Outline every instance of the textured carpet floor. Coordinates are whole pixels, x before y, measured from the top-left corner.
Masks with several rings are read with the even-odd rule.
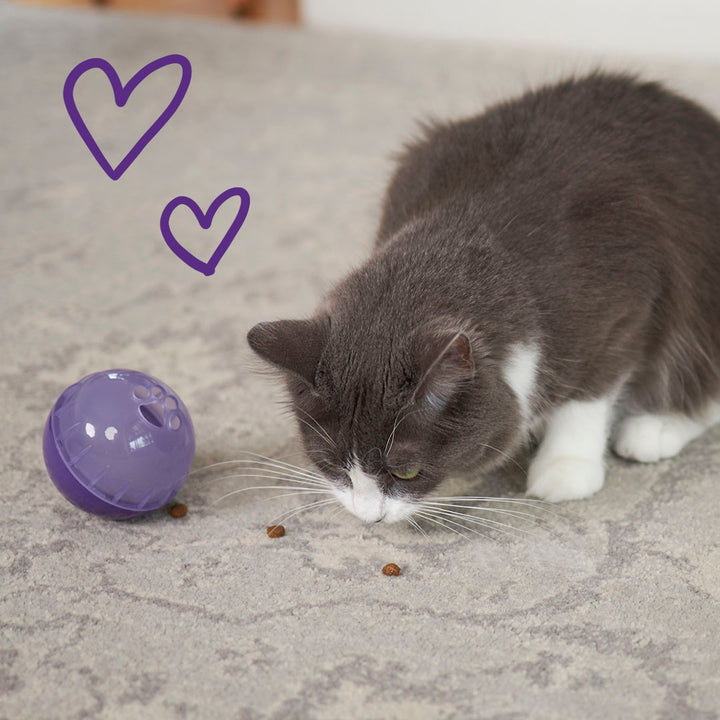
[[[674,460],[647,467],[611,460],[607,486],[600,494],[511,533],[466,537],[429,528],[425,537],[406,526],[365,527],[349,514],[320,509],[288,520],[286,537],[270,541],[264,528],[277,514],[301,503],[295,497],[267,500],[260,490],[212,504],[222,495],[252,481],[223,478],[223,470],[192,475],[178,496],[190,509],[181,520],[161,510],[136,521],[113,522],[85,514],[64,501],[47,479],[40,451],[42,426],[59,391],[92,370],[130,366],[158,376],[178,390],[193,414],[197,438],[196,467],[240,457],[243,450],[284,458],[297,452],[291,420],[282,414],[278,386],[255,372],[243,336],[255,321],[309,313],[325,288],[368,254],[392,152],[415,131],[415,117],[466,114],[537,82],[590,66],[594,60],[530,49],[446,44],[297,31],[246,29],[206,21],[118,17],[2,6],[0,10],[0,415],[0,599],[0,718],[8,720],[66,718],[278,718],[716,718],[720,709],[720,482],[720,430],[712,431]],[[80,140],[62,103],[62,84],[73,66],[90,57],[108,58],[125,81],[146,63],[168,53],[184,53],[193,63],[193,79],[183,106],[117,183],[107,179]],[[165,246],[158,227],[161,210],[176,195],[190,195],[204,208],[223,190],[239,185],[249,189],[253,204],[243,229],[211,278],[184,266]],[[603,61],[669,81],[720,113],[720,68],[671,62]],[[83,97],[109,152],[120,153],[143,122],[144,103],[119,119],[107,94]],[[452,485],[448,491],[519,495],[524,481],[519,471]],[[402,566],[401,577],[384,577],[379,570],[388,561]],[[197,234],[194,249],[207,258],[213,243]],[[162,84],[147,96],[148,107],[162,95]]]

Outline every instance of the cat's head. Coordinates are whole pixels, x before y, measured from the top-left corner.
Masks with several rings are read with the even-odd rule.
[[[250,330],[247,341],[255,352],[284,373],[307,455],[331,482],[336,495],[345,507],[366,522],[393,522],[410,517],[423,499],[452,471],[497,463],[503,450],[515,439],[518,423],[517,409],[508,386],[499,379],[494,363],[484,354],[480,338],[453,325],[436,321],[406,332],[398,331],[398,323],[388,319],[354,314],[322,314],[310,319],[261,323]]]

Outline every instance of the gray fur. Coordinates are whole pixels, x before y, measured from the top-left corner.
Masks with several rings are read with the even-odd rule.
[[[720,124],[702,108],[652,83],[598,73],[535,91],[466,120],[431,125],[402,154],[386,195],[375,251],[368,261],[336,286],[313,321],[261,323],[247,335],[253,349],[284,372],[299,418],[312,417],[332,439],[332,444],[301,422],[300,429],[312,460],[338,484],[348,484],[345,468],[352,457],[392,495],[420,499],[452,471],[493,465],[525,442],[517,400],[502,378],[502,368],[514,342],[537,342],[542,358],[532,409],[537,418],[567,400],[597,398],[623,384],[622,400],[632,411],[695,413],[720,392]],[[392,468],[419,464],[422,473],[411,482],[393,479]]]

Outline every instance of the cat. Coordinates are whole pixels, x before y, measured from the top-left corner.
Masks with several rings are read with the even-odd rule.
[[[421,501],[451,474],[472,469],[485,470],[507,460],[536,437],[540,444],[528,468],[527,495],[551,502],[585,498],[604,486],[607,439],[621,457],[646,463],[670,457],[720,419],[720,124],[708,111],[657,84],[630,75],[595,72],[531,91],[464,120],[423,124],[422,135],[402,151],[384,199],[376,243],[371,257],[329,292],[312,318],[259,323],[247,333],[250,348],[284,374],[306,451],[344,506],[367,523],[411,518]]]

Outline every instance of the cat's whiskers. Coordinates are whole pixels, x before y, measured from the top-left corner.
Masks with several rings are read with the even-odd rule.
[[[396,417],[392,429],[385,446],[384,455],[387,457],[393,446],[396,432],[398,427],[413,411],[408,407],[406,408],[401,408]],[[402,414],[404,409],[406,412]]]
[[[268,480],[274,480],[292,483],[294,487],[312,489],[326,489],[331,486],[325,482],[305,480],[268,472],[246,472],[229,474],[217,479],[218,484],[222,480],[246,478]]]
[[[455,500],[466,501],[478,501],[504,503],[515,503],[526,504],[531,506],[542,505],[554,506],[554,503],[540,499],[521,497],[507,497],[485,496],[473,496],[452,495],[448,496],[432,496],[432,500],[446,500],[451,501]]]
[[[486,443],[482,443],[478,443],[479,446],[487,448],[496,452],[510,462],[520,469],[524,473],[526,472],[524,468],[511,456],[507,453],[503,451],[498,448]]]
[[[515,536],[522,535],[538,536],[536,532],[507,523],[486,516],[492,514],[520,522],[528,522],[537,528],[546,519],[537,512],[563,519],[561,514],[546,506],[553,505],[545,501],[525,498],[502,498],[482,496],[434,496],[418,502],[418,509],[413,515],[428,520],[443,521],[449,529],[455,529],[456,524],[464,529],[478,534],[485,535],[472,526],[477,526]],[[498,507],[502,505],[509,505],[510,507]]]
[[[271,480],[283,484],[259,485],[237,489],[223,495],[211,504],[216,504],[234,495],[253,490],[273,490],[274,494],[263,501],[303,495],[320,496],[320,499],[286,511],[279,517],[288,519],[299,513],[333,504],[338,504],[331,517],[342,511],[344,507],[336,497],[333,484],[323,475],[313,470],[255,453],[246,451],[250,459],[240,459],[218,462],[192,471],[196,473],[222,467],[232,467],[238,471],[221,476],[214,481],[249,478]],[[528,531],[496,520],[467,512],[471,511],[538,523],[541,519],[529,512],[525,508],[551,513],[543,501],[527,499],[472,496],[436,496],[422,501],[415,515],[419,518],[467,538],[467,533],[484,534],[473,526],[504,532],[533,534]],[[408,523],[426,537],[425,531],[415,518],[409,516]],[[406,416],[398,415],[394,430]],[[393,432],[388,440],[388,448],[392,446]],[[511,505],[504,508],[497,505]]]
[[[429,520],[432,516],[438,521],[443,523],[450,529],[458,528],[457,532],[464,537],[468,538],[464,531],[487,538],[488,534],[477,529],[469,526],[467,524],[458,521],[449,516],[434,514],[426,514],[424,518]]]
[[[483,503],[483,507],[478,506],[479,509],[490,509],[484,506],[489,504],[504,505],[502,504],[516,505],[525,507],[552,515],[557,519],[564,520],[565,516],[556,510],[554,504],[543,500],[530,498],[490,497],[488,496],[432,496],[425,501],[428,502],[466,502]]]
[[[488,518],[479,517],[470,513],[461,512],[435,507],[431,508],[423,506],[423,512],[444,519],[448,522],[455,522],[455,519],[464,521],[460,524],[465,527],[464,523],[468,523],[472,525],[477,525],[489,529],[512,535],[516,533],[520,533],[532,536],[537,536],[537,534],[529,530],[513,525]],[[466,528],[470,530],[473,528]]]
[[[301,423],[305,425],[319,436],[323,441],[332,443],[333,441],[327,436],[321,433],[321,431],[306,420],[298,416],[296,419]]]
[[[338,500],[338,507],[333,510],[328,519],[329,520],[334,520],[337,515],[341,514],[343,510],[346,510],[345,506],[340,502]]]
[[[333,448],[337,447],[336,443],[325,429],[311,414],[300,407],[296,406],[296,410],[303,413],[314,425],[311,424],[299,417],[297,419],[304,423],[308,427],[318,434],[323,439],[327,441]]]
[[[522,533],[530,535],[536,535],[535,533],[507,524],[496,521],[476,517],[467,513],[460,513],[444,510],[426,508],[415,513],[418,516],[428,520],[431,518],[462,529],[469,532],[486,537],[488,535],[471,526],[476,525],[488,530],[492,530],[513,536],[518,533]]]
[[[468,536],[464,533],[458,530],[447,524],[443,521],[433,516],[422,511],[417,511],[413,514],[427,521],[437,525],[443,528],[461,536],[468,540]],[[452,523],[456,525],[458,523]]]
[[[297,471],[288,470],[284,468],[279,468],[267,463],[256,463],[253,461],[238,461],[234,470],[243,472],[250,471],[260,473],[274,473],[283,478],[291,478],[300,481],[304,481],[314,483],[327,483],[327,481],[323,476]],[[245,463],[253,463],[248,465]],[[219,480],[216,477],[215,481]]]
[[[332,491],[323,489],[305,488],[301,488],[290,486],[267,485],[265,486],[255,486],[237,489],[223,495],[210,504],[214,505],[229,497],[245,492],[255,490],[292,490],[292,493],[284,493],[276,495],[268,499],[274,499],[278,497],[283,497],[292,494],[314,494],[333,495]]]
[[[284,462],[277,458],[273,458],[249,451],[240,451],[241,453],[257,459],[259,465],[261,460],[266,464],[270,464],[274,466],[278,466],[289,471],[294,471],[314,476],[318,478],[323,478],[321,474],[309,469],[298,466],[290,463]],[[192,470],[188,475],[192,475],[218,467],[235,463],[247,463],[252,461],[240,459],[234,459],[232,460],[222,461],[214,463]]]
[[[514,505],[538,511],[552,513],[552,510],[545,505],[552,505],[544,501],[538,500],[508,497],[464,496],[435,496],[433,495],[425,499],[426,502],[441,504],[460,504],[469,502],[478,503],[483,503],[483,505],[476,504],[468,507],[479,509],[493,510],[498,509],[490,506]],[[516,512],[522,512],[512,507],[509,511]],[[526,513],[534,517],[532,513]]]
[[[307,456],[320,456],[321,458],[325,458],[331,460],[333,456],[329,451],[324,449],[306,448],[304,451]]]
[[[412,517],[408,517],[407,519],[406,517],[407,522],[418,532],[422,534],[423,536],[427,537],[427,534],[417,522]]]
[[[305,512],[311,509],[318,509],[325,506],[339,502],[337,498],[333,498],[315,501],[291,510],[286,511],[273,519],[268,525],[276,525],[286,521],[291,518],[300,513]]]
[[[438,502],[430,500],[425,500],[423,504],[434,508],[456,510],[468,509],[480,512],[491,513],[502,515],[520,520],[527,519],[536,524],[542,523],[543,519],[531,513],[522,511],[462,504],[463,503],[442,502]]]
[[[341,511],[343,507],[336,496],[331,482],[323,475],[313,470],[249,451],[241,451],[252,459],[238,459],[216,462],[193,470],[190,475],[208,471],[221,467],[233,467],[241,472],[233,472],[214,479],[215,482],[231,479],[241,479],[248,478],[273,480],[287,484],[257,485],[240,488],[224,494],[210,504],[215,505],[228,498],[241,493],[257,490],[268,490],[277,491],[272,496],[263,498],[262,502],[300,495],[328,496],[289,510],[280,515],[280,519],[288,519],[299,513],[337,503]],[[277,524],[279,519],[275,519],[272,524]]]

